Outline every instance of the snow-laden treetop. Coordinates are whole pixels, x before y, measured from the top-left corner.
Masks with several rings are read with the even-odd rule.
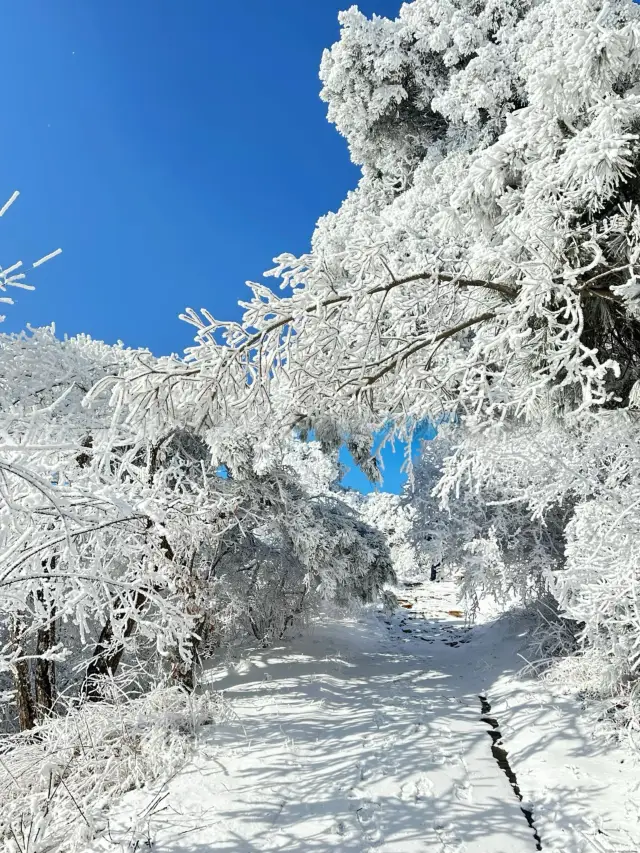
[[[167,360],[154,369],[134,372],[133,393],[148,414],[214,427],[222,417],[252,425],[266,421],[271,429],[308,424],[325,438],[391,417],[400,424],[454,412],[485,420],[536,417],[542,412],[570,415],[633,402],[637,378],[639,218],[637,204],[640,114],[640,9],[630,0],[417,0],[403,4],[398,19],[366,18],[354,7],[341,14],[342,38],[322,59],[321,74],[328,115],[348,141],[353,159],[362,165],[362,180],[337,211],[319,220],[308,255],[281,255],[270,274],[280,277],[283,296],[255,283],[241,324],[218,322],[207,312],[185,314],[199,334],[185,361]]]

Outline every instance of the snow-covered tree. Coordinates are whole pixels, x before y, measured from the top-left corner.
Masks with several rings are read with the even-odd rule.
[[[146,635],[184,643],[189,630],[171,596],[166,538],[158,520],[165,508],[154,502],[154,448],[134,444],[131,434],[113,428],[111,407],[106,402],[90,407],[82,405],[86,393],[97,380],[125,369],[132,352],[98,343],[84,336],[63,341],[56,340],[52,328],[0,337],[0,425],[2,484],[0,511],[3,655],[2,668],[14,672],[19,714],[23,728],[52,711],[57,695],[67,684],[55,685],[56,666],[82,647],[88,675],[116,667],[122,652],[122,643],[144,626]],[[67,672],[80,664],[76,658],[66,668]]]
[[[416,520],[416,509],[412,501],[403,500],[402,496],[382,491],[376,491],[364,496],[355,494],[349,497],[355,504],[363,520],[374,529],[380,531],[386,538],[395,572],[401,580],[419,576],[425,568],[421,552],[415,545],[413,539]]]
[[[451,413],[491,423],[497,418],[535,418],[542,410],[573,418],[598,406],[626,406],[636,382],[636,269],[639,231],[634,191],[637,148],[640,10],[631,0],[576,0],[415,1],[403,5],[397,21],[367,20],[354,9],[342,15],[343,38],[323,59],[324,98],[363,170],[363,179],[338,212],[319,221],[310,253],[299,258],[282,254],[274,270],[288,296],[254,283],[242,323],[222,324],[208,314],[186,313],[199,333],[186,361],[166,360],[155,373],[139,371],[131,377],[140,399],[155,406],[175,404],[174,390],[200,423],[231,416],[262,418],[275,429],[333,419],[337,438],[391,415],[399,425]]]
[[[24,729],[54,712],[59,695],[100,699],[126,663],[125,677],[139,686],[170,677],[191,688],[198,655],[251,632],[263,642],[277,638],[321,598],[344,602],[354,596],[368,601],[392,575],[386,543],[328,488],[339,469],[316,445],[292,439],[264,442],[259,436],[221,428],[205,436],[177,420],[158,422],[155,429],[139,429],[134,412],[117,407],[108,388],[136,362],[153,368],[151,353],[108,346],[83,336],[58,341],[51,327],[0,338],[0,487],[1,667],[13,675],[18,716]],[[138,660],[145,670],[130,671]]]
[[[148,425],[172,410],[199,429],[240,428],[248,422],[264,436],[313,429],[326,448],[352,440],[358,460],[377,473],[369,458],[374,432],[390,424],[405,437],[425,418],[456,421],[463,435],[435,495],[446,503],[455,494],[454,526],[468,519],[462,538],[470,587],[525,594],[542,586],[545,573],[568,614],[581,625],[584,647],[604,642],[613,658],[639,638],[631,615],[637,571],[622,555],[635,503],[635,407],[640,397],[640,292],[637,281],[640,246],[640,214],[637,201],[640,155],[640,7],[631,0],[417,0],[402,5],[397,19],[366,18],[355,7],[341,14],[341,40],[323,56],[321,76],[330,119],[344,136],[363,177],[339,210],[320,219],[307,255],[279,255],[271,275],[280,278],[284,295],[254,282],[241,323],[222,323],[208,313],[186,312],[198,335],[186,358],[164,360],[151,370],[132,370],[119,392],[122,406],[133,405]],[[624,594],[624,603],[608,606],[605,631],[597,615],[593,584],[600,575]],[[614,534],[597,527],[598,506],[605,517],[622,516]],[[581,542],[603,541],[589,568]]]
[[[416,512],[411,534],[416,546],[442,574],[457,579],[472,614],[483,597],[489,596],[504,604],[514,601],[529,602],[546,595],[552,573],[564,566],[564,530],[575,503],[570,489],[538,511],[531,505],[530,471],[519,463],[518,456],[522,449],[509,442],[503,430],[491,441],[486,433],[468,434],[460,427],[444,427],[437,438],[423,444],[421,456],[415,467],[413,483],[407,496]],[[480,468],[484,459],[492,461],[490,465]]]

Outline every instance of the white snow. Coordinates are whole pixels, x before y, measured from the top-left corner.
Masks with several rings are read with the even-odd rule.
[[[205,729],[192,761],[174,778],[149,790],[131,792],[112,812],[110,834],[93,843],[92,850],[135,849],[229,853],[340,851],[394,853],[525,853],[536,850],[535,838],[509,781],[492,756],[488,725],[481,721],[480,693],[487,693],[526,804],[530,803],[543,850],[560,853],[621,852],[640,849],[638,766],[629,755],[594,740],[576,702],[542,691],[538,682],[520,680],[514,673],[521,665],[522,625],[512,618],[496,619],[467,631],[463,618],[448,614],[457,607],[452,585],[428,582],[419,588],[401,591],[409,605],[392,616],[368,612],[354,619],[319,619],[305,636],[271,649],[254,651],[237,662],[209,671],[206,679],[210,688],[224,691],[233,713],[232,722]]]

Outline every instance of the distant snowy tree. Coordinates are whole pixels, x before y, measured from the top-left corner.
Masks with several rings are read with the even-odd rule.
[[[412,536],[443,574],[456,578],[472,614],[487,595],[504,604],[514,601],[527,602],[546,596],[552,573],[564,566],[564,529],[573,509],[573,502],[567,493],[536,511],[530,499],[531,471],[519,464],[519,449],[502,430],[491,440],[488,434],[468,434],[460,427],[442,428],[440,437],[423,444],[423,453],[415,468],[412,500],[416,510]]]
[[[403,501],[402,496],[386,492],[373,492],[358,499],[358,509],[363,520],[386,537],[389,547],[394,569],[399,578],[406,579],[420,575],[423,568],[420,551],[416,549],[412,539],[416,510],[410,502]]]

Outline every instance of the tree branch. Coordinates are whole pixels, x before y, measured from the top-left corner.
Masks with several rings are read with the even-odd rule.
[[[443,341],[453,336],[459,332],[463,331],[485,321],[495,318],[496,314],[492,311],[488,311],[467,320],[445,331],[426,340],[418,341],[406,348],[404,352],[395,357],[389,364],[376,373],[369,376],[364,379],[364,383],[367,387],[372,385],[397,366],[419,351],[429,346]],[[355,393],[362,390],[360,387]]]

